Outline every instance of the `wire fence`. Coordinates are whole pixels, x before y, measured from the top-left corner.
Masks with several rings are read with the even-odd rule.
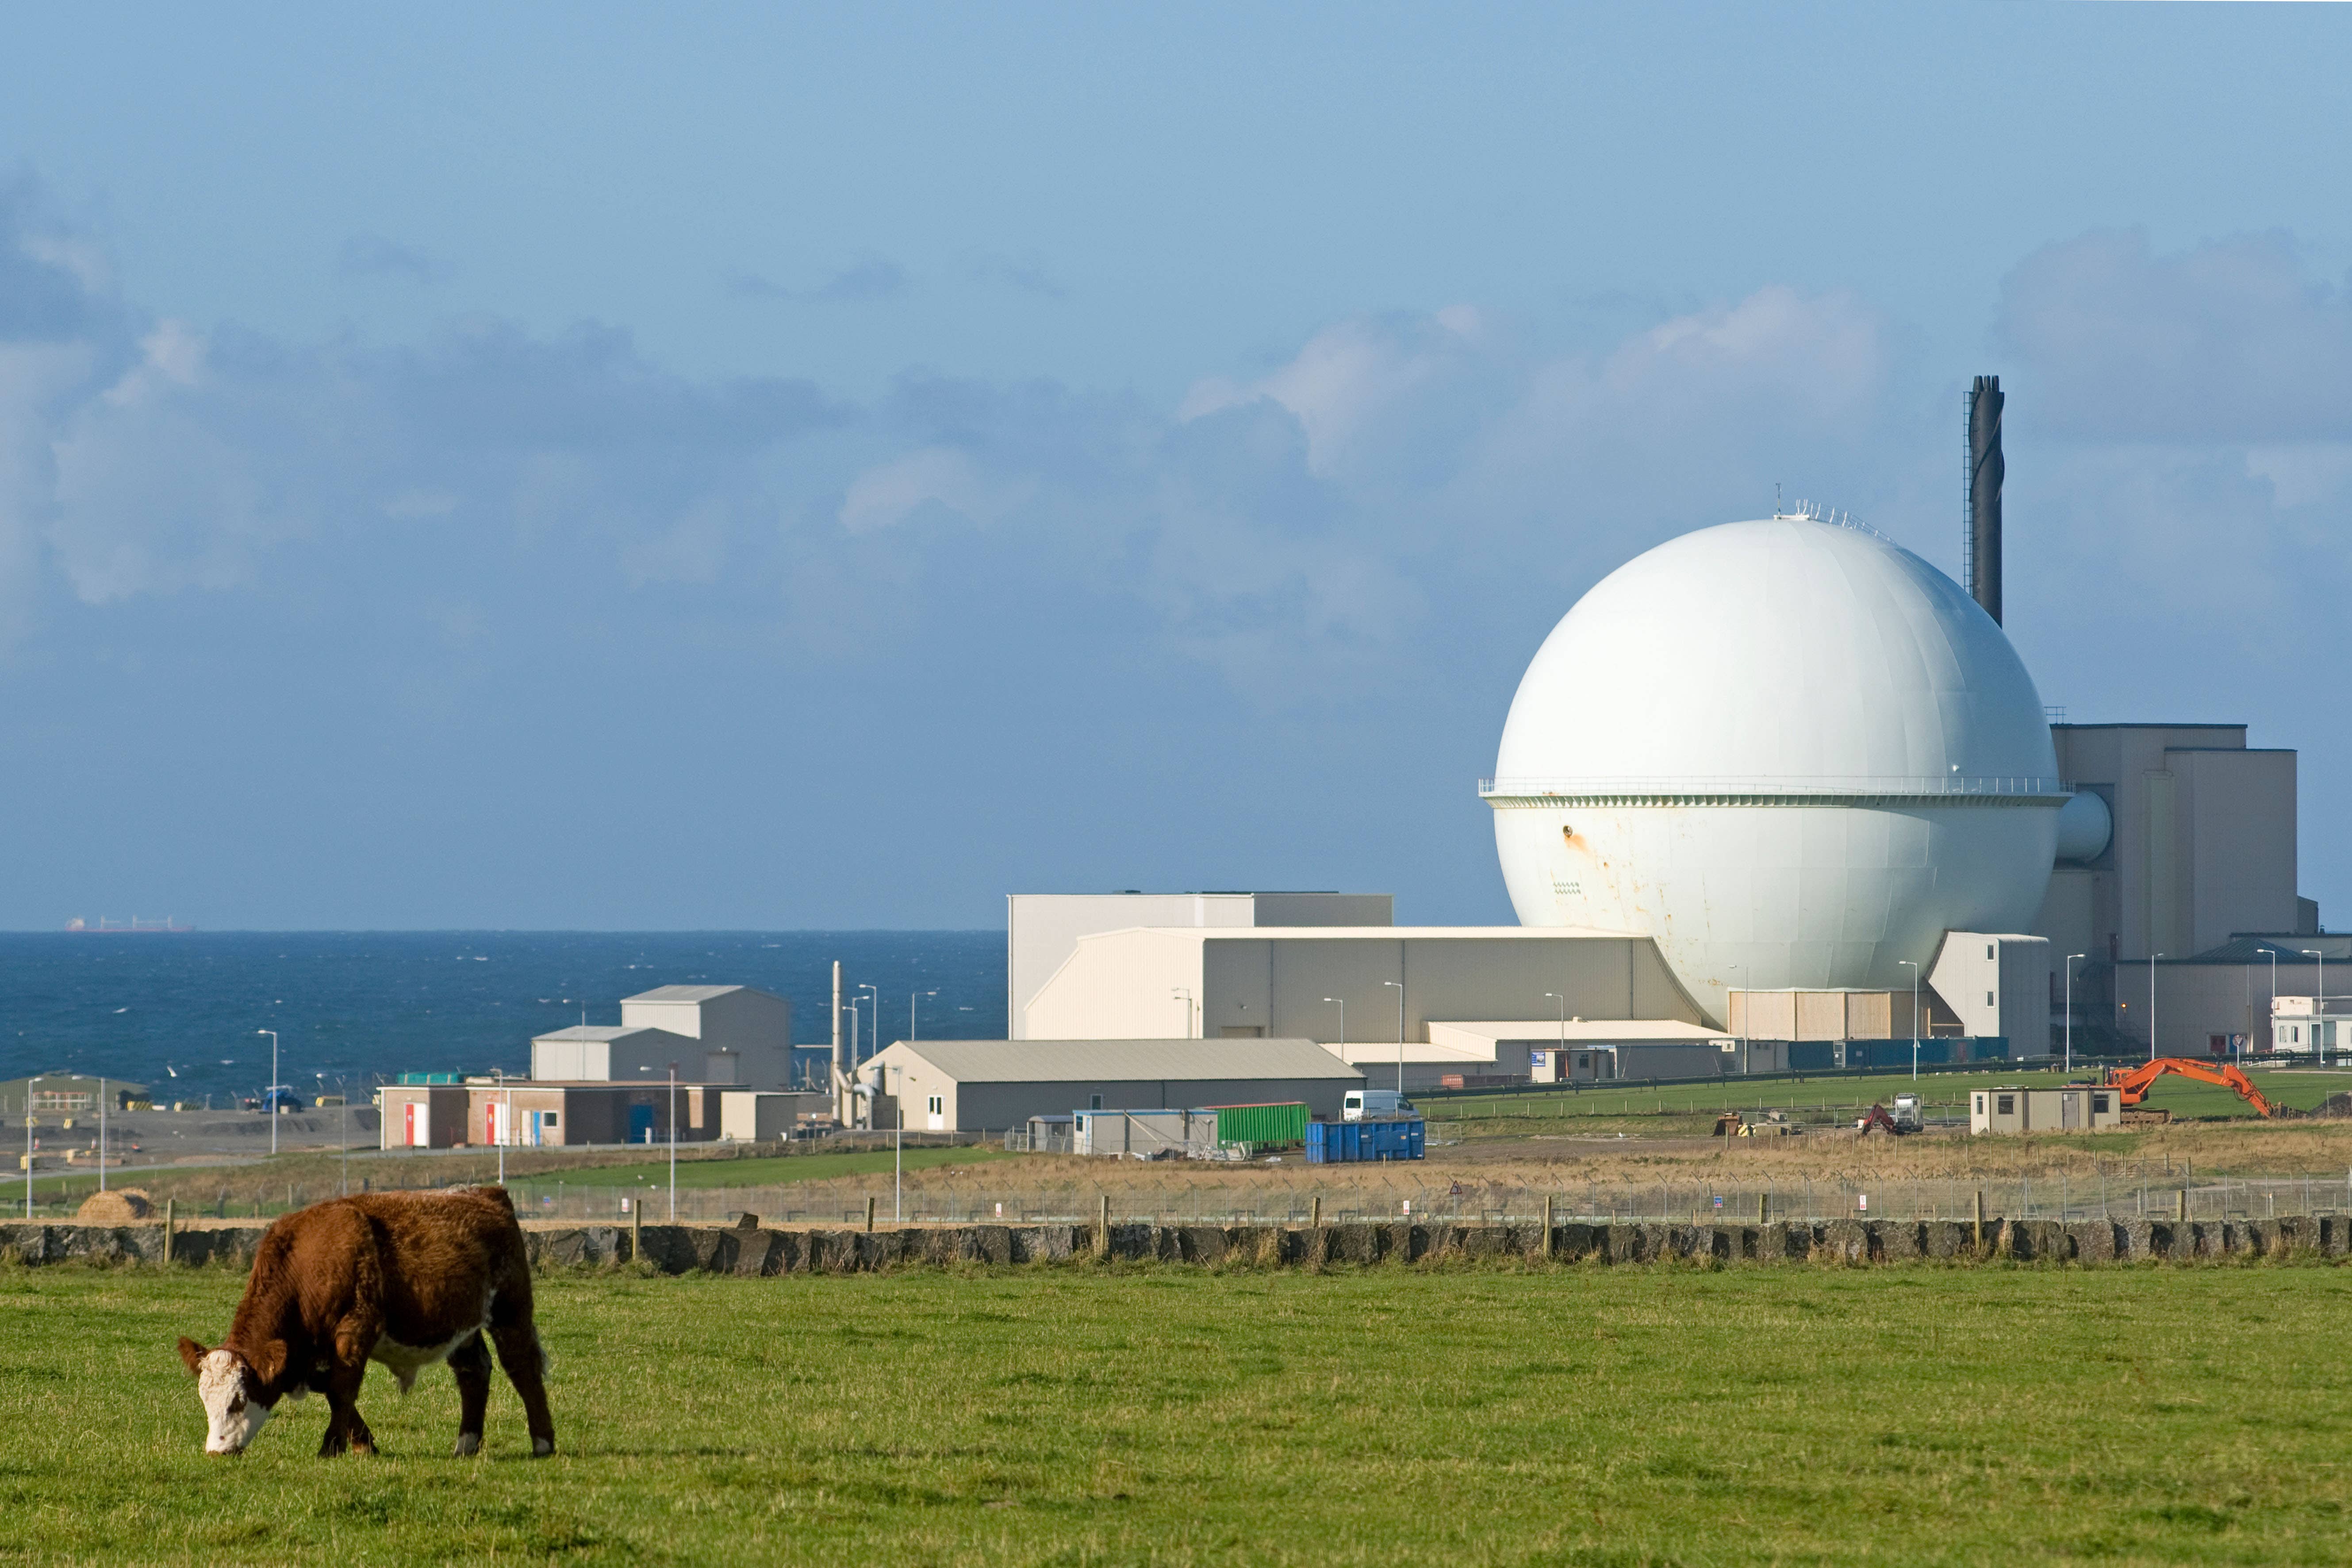
[[[1303,1225],[1410,1219],[1433,1223],[1499,1224],[1538,1221],[1548,1204],[1557,1223],[1748,1223],[1862,1218],[1961,1221],[1985,1216],[2032,1220],[2253,1219],[2352,1214],[2352,1172],[2273,1177],[2224,1176],[2152,1169],[2098,1176],[1836,1181],[1595,1183],[1548,1184],[1422,1180],[1409,1164],[1355,1168],[1328,1182],[1287,1179],[1275,1191],[1181,1185],[1148,1193],[1120,1186],[1132,1163],[1105,1161],[1105,1181],[1038,1184],[1005,1180],[894,1187],[888,1176],[840,1178],[822,1184],[733,1187],[591,1186],[559,1180],[516,1180],[509,1188],[523,1218],[598,1224],[682,1220],[733,1223],[747,1212],[776,1226],[864,1225],[870,1199],[876,1222],[910,1225],[1091,1222],[1108,1196],[1114,1219],[1123,1222]],[[279,1198],[178,1205],[181,1218],[265,1219],[338,1193],[291,1184]],[[74,1205],[37,1204],[33,1217],[56,1223],[74,1218]]]
[[[782,1186],[680,1189],[675,1195],[677,1218],[730,1222],[750,1212],[770,1225],[864,1224],[871,1198],[877,1224],[1066,1223],[1093,1221],[1107,1196],[1115,1220],[1181,1224],[1310,1224],[1411,1219],[1463,1224],[1538,1222],[1549,1204],[1556,1222],[1748,1223],[1849,1218],[1969,1220],[1981,1209],[1988,1217],[2041,1220],[2179,1218],[2220,1220],[2352,1214],[2352,1173],[2270,1178],[2134,1176],[1842,1182],[1578,1184],[1551,1186],[1419,1181],[1407,1174],[1334,1184],[1290,1184],[1281,1192],[1240,1193],[1202,1188],[1145,1194],[1077,1183],[1048,1187],[980,1184],[948,1194],[867,1181],[830,1184],[824,1194]],[[603,1224],[670,1218],[672,1196],[665,1186],[588,1191],[522,1183],[514,1194],[524,1216]]]

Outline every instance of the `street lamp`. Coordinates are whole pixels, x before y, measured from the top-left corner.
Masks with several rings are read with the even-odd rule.
[[[871,984],[861,983],[855,989],[872,993],[868,1045],[868,1057],[878,1052],[880,1026],[878,988]]]
[[[504,1149],[510,1131],[511,1114],[510,1096],[508,1096],[503,1115],[493,1118],[497,1123],[492,1139],[497,1151],[498,1170],[497,1182],[502,1188],[505,1184]],[[493,1067],[498,1089],[503,1089],[504,1085],[502,1067]],[[498,1109],[494,1101],[493,1110]]]
[[[910,993],[909,1014],[909,1040],[919,1038],[917,1025],[917,999],[920,996],[927,995],[935,997],[939,993],[935,990]]]
[[[676,1208],[677,1119],[677,1063],[673,1061],[668,1064],[669,1089],[668,1093],[669,1192],[668,1198],[669,1220],[674,1223],[677,1217]]]
[[[1398,1009],[1398,1051],[1397,1092],[1402,1096],[1404,1090],[1405,990],[1402,981],[1382,981],[1383,986],[1392,986],[1399,990]]]
[[[2278,951],[2273,947],[2265,945],[2256,950],[2269,956],[2271,971],[2271,983],[2270,986],[2271,1003],[2270,1012],[2274,1020],[2276,1014]],[[2274,1037],[2275,1023],[2271,1026]]]
[[[1342,1058],[1344,1061],[1344,1047],[1347,1042],[1346,1005],[1343,998],[1327,996],[1321,999],[1327,1003],[1335,1003],[1339,1008],[1340,1024],[1339,1042],[1343,1048]]]
[[[899,1075],[898,1092],[893,1095],[894,1199],[894,1222],[903,1223],[902,1138],[904,1118],[903,1099],[904,1065],[898,1065],[896,1069]],[[887,1063],[885,1072],[891,1070]]]
[[[101,1076],[98,1080],[99,1136],[98,1146],[98,1190],[102,1193],[106,1190],[106,1154],[107,1151],[106,1080]]]
[[[2065,1073],[2071,1077],[2072,1068],[2071,1042],[2073,1014],[2071,997],[2071,989],[2073,974],[2072,963],[2085,958],[2086,954],[2078,953],[2066,955],[2066,1004],[2065,1025]]]
[[[34,1084],[38,1080],[37,1075],[26,1079],[25,1096],[26,1154],[25,1162],[26,1180],[26,1215],[28,1222],[34,1217],[35,1197],[34,1168],[35,1164],[35,1141],[33,1106]]]
[[[1566,1001],[1564,994],[1554,993],[1543,993],[1546,997],[1556,999],[1559,1005],[1559,1033],[1554,1059],[1554,1082],[1559,1080],[1564,1068],[1565,1037]]]
[[[2315,1033],[2320,1038],[2326,1038],[2325,983],[2325,965],[2324,952],[2320,950],[2297,950],[2305,955],[2314,956],[2318,963],[2314,1013]],[[2316,1058],[2324,1066],[2326,1058],[2324,1051],[2319,1051]]]
[[[1912,1024],[1912,1079],[1916,1082],[1920,1040],[1919,1036],[1919,997],[1920,964],[1916,961],[1897,961],[1899,965],[1913,967],[1915,972]]]
[[[2149,980],[2149,1039],[2148,1053],[2150,1061],[2155,1061],[2157,1054],[2156,963],[2166,955],[2159,952],[2151,954],[2148,960]]]
[[[1192,989],[1184,987],[1171,988],[1171,999],[1181,999],[1184,1002],[1185,1013],[1182,1037],[1188,1038],[1192,1037],[1196,1007],[1196,1000]]]
[[[265,1090],[263,1110],[270,1118],[270,1152],[273,1156],[278,1152],[278,1134],[277,1104],[274,1098],[278,1074],[278,1056],[279,1045],[278,1032],[268,1029],[258,1029],[257,1035],[268,1035],[272,1040],[272,1053],[269,1088]]]

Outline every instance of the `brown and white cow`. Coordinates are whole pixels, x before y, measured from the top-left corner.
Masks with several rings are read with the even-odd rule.
[[[422,1367],[446,1359],[462,1397],[457,1456],[478,1452],[491,1376],[486,1333],[524,1405],[535,1458],[552,1452],[553,1439],[524,1239],[506,1191],[491,1185],[426,1194],[363,1194],[318,1204],[278,1218],[265,1233],[226,1340],[213,1349],[182,1337],[180,1355],[195,1376],[209,1422],[206,1453],[237,1454],[250,1443],[279,1401],[319,1389],[330,1401],[330,1418],[320,1456],[374,1451],[373,1437],[354,1404],[370,1359],[387,1365],[406,1393]]]

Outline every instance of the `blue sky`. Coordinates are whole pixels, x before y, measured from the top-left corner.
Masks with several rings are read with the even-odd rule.
[[[213,926],[989,926],[1010,889],[1318,885],[1393,890],[1410,920],[1507,919],[1485,811],[1474,795],[1525,660],[1585,586],[1659,539],[1769,507],[1772,485],[1837,506],[1957,569],[1959,388],[1990,371],[2010,390],[2009,625],[2046,698],[2079,720],[2235,720],[2304,755],[2303,883],[2334,925],[2352,905],[2352,833],[2338,825],[2352,468],[2352,178],[2342,96],[2352,25],[2336,8],[856,8],[798,11],[411,8],[380,18],[268,7],[28,14],[0,57],[0,696],[12,770],[0,926],[167,911]]]

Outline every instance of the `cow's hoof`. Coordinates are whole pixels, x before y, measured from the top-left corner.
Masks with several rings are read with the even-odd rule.
[[[353,1441],[350,1451],[354,1457],[374,1458],[378,1451],[371,1437]]]
[[[481,1434],[473,1432],[462,1432],[457,1436],[455,1456],[461,1458],[474,1456],[478,1453],[481,1444]]]
[[[532,1444],[532,1458],[544,1458],[551,1455],[554,1449],[554,1443],[552,1437],[534,1437]]]

